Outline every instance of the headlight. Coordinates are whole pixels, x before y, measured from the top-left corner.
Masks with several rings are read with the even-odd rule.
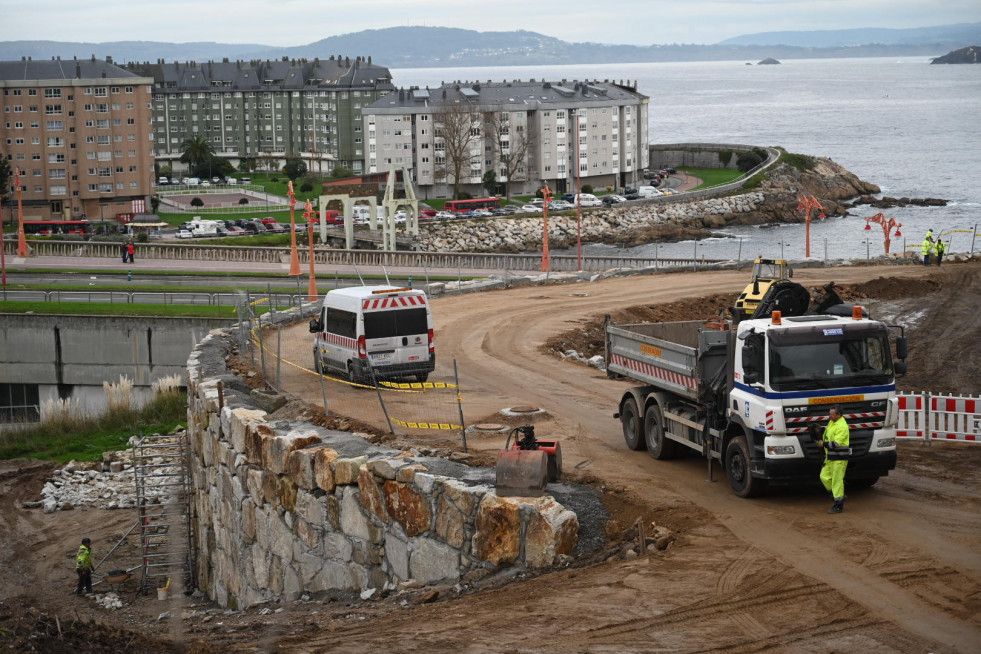
[[[879,448],[889,448],[895,446],[895,438],[891,437],[887,438],[881,438],[876,441],[876,446]]]
[[[795,453],[795,446],[767,446],[767,455],[790,455]]]

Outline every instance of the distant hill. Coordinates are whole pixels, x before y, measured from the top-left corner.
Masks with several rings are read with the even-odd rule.
[[[977,64],[981,63],[981,46],[971,46],[950,52],[945,55],[932,60],[930,64]]]
[[[713,45],[681,44],[640,46],[591,43],[571,43],[531,31],[487,32],[440,27],[396,27],[332,36],[307,45],[277,47],[259,44],[226,44],[211,42],[172,43],[144,41],[104,42],[0,41],[0,60],[17,60],[27,56],[40,60],[59,56],[63,59],[111,56],[117,62],[146,61],[200,61],[230,59],[328,58],[332,55],[372,57],[373,63],[391,68],[420,67],[488,66],[675,61],[698,61],[818,58],[890,56],[930,56],[981,41],[981,23],[902,30],[850,30],[815,32],[778,32],[744,36]],[[965,37],[955,42],[959,33]],[[766,41],[758,45],[752,41]]]
[[[739,36],[719,42],[719,46],[768,46],[787,45],[814,48],[837,48],[875,44],[895,46],[904,46],[937,45],[947,47],[958,47],[981,40],[981,23],[963,23],[943,26],[903,29],[863,28],[835,30],[766,32]]]

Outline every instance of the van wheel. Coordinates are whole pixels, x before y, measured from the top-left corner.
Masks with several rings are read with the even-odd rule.
[[[361,380],[359,376],[355,373],[353,362],[349,362],[347,368],[347,378],[350,383],[355,384],[360,384]]]
[[[314,367],[317,374],[324,374],[323,366],[318,352],[314,349]]]
[[[422,373],[415,375],[415,377],[416,381],[420,383],[424,383],[427,381],[428,377],[428,373]]]

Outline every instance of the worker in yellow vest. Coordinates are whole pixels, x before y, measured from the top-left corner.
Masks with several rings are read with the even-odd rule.
[[[829,411],[829,420],[821,440],[818,441],[818,446],[825,448],[825,461],[820,474],[820,479],[825,488],[831,492],[833,499],[833,504],[828,513],[835,514],[843,512],[845,495],[844,488],[844,480],[847,464],[847,458],[851,452],[850,443],[850,429],[843,416],[842,407],[835,404]]]

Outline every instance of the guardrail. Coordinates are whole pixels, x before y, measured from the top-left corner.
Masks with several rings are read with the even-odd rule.
[[[315,248],[315,263],[327,265],[352,265],[370,267],[401,267],[423,269],[524,271],[540,271],[541,254],[520,254],[355,250]],[[200,245],[181,243],[140,243],[136,255],[141,260],[224,261],[242,263],[289,263],[290,248],[278,247]],[[664,268],[684,266],[701,267],[717,264],[723,260],[707,259],[610,256],[582,256],[583,271],[602,271],[617,268]],[[34,240],[29,243],[34,256],[45,256],[103,258],[115,261],[119,259],[119,242],[82,242]],[[551,272],[573,272],[579,270],[577,257],[573,255],[552,255],[551,260]],[[16,251],[16,241],[5,241],[6,251],[12,256]],[[299,248],[300,263],[309,262],[307,248]]]

